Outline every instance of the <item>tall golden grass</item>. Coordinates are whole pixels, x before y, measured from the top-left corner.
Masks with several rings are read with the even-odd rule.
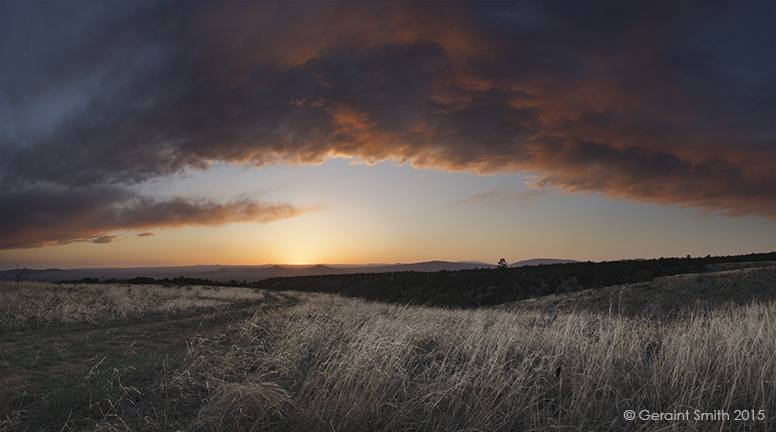
[[[291,309],[256,315],[233,334],[226,355],[219,354],[219,345],[202,341],[190,347],[190,365],[175,382],[178,393],[203,404],[191,428],[204,430],[387,431],[425,430],[456,431],[558,430],[698,430],[776,430],[776,304],[754,303],[741,307],[695,312],[665,323],[581,312],[565,313],[549,319],[538,312],[525,313],[488,310],[457,311],[370,303],[327,295],[310,295],[303,303]],[[731,421],[626,421],[622,414],[627,410],[657,412],[730,412]],[[744,422],[732,421],[735,410],[764,410],[765,420]]]

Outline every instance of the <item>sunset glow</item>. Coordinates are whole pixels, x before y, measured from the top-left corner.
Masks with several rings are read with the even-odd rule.
[[[429,2],[192,2],[76,2],[1,3],[0,118],[0,270],[19,265],[32,268],[217,264],[354,264],[413,262],[433,260],[497,262],[502,256],[510,262],[539,257],[587,260],[743,254],[776,250],[776,42],[773,2]]]

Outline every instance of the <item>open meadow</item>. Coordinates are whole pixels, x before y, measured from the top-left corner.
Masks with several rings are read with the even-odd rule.
[[[657,278],[652,282],[542,297],[494,307],[460,310],[373,302],[331,294],[232,288],[5,283],[0,287],[0,430],[9,431],[464,431],[776,431],[776,303],[773,298],[776,267],[763,267]],[[634,410],[636,419],[626,420],[627,410]],[[663,419],[643,418],[663,413]]]
[[[0,0],[0,432],[776,432],[776,1],[472,0],[116,0],[102,1]]]

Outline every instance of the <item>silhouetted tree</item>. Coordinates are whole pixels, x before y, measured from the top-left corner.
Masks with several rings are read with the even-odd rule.
[[[502,269],[506,269],[508,266],[508,262],[503,258],[501,258],[498,263],[498,268]]]
[[[24,268],[20,270],[17,262],[16,265],[16,281],[18,285],[21,281],[26,281],[29,276],[29,273],[22,279],[23,274],[26,269],[27,268]]]

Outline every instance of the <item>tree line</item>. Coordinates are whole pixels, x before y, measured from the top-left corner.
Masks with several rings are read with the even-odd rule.
[[[232,280],[226,282],[184,277],[157,279],[146,277],[100,280],[93,278],[62,282],[75,283],[97,283],[154,284],[170,286],[228,286],[263,289],[274,291],[298,291],[331,293],[377,301],[464,308],[499,304],[528,298],[587,289],[634,283],[649,282],[658,277],[692,273],[706,273],[710,264],[776,261],[776,252],[721,257],[677,258],[665,258],[642,260],[548,264],[510,268],[481,269],[429,272],[408,271],[381,273],[366,273],[311,276],[277,277],[252,282]]]

